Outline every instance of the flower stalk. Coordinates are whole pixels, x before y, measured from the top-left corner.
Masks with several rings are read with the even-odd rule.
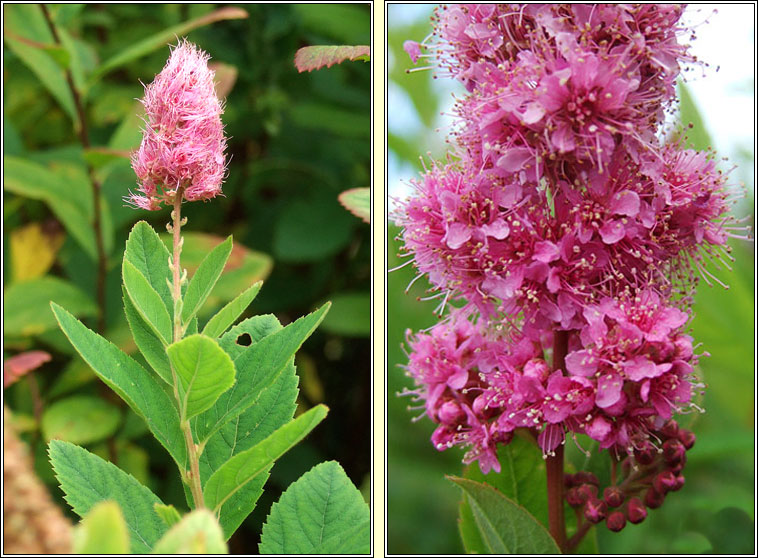
[[[173,253],[171,267],[173,273],[172,296],[174,304],[173,327],[173,342],[175,343],[181,340],[184,334],[184,327],[182,323],[182,300],[181,289],[185,276],[181,266],[181,253],[183,242],[181,235],[181,228],[188,220],[181,217],[181,207],[183,191],[181,187],[175,193],[173,201],[172,222],[169,226],[173,240]],[[191,490],[196,509],[205,507],[199,468],[200,448],[194,441],[189,420],[182,419],[180,426],[184,436],[188,460],[189,470],[183,472],[185,479]],[[182,402],[178,387],[179,385],[176,373],[172,365],[171,369],[174,391],[174,395],[179,409],[183,408]]]
[[[566,553],[567,541],[564,512],[564,444],[559,444],[546,458],[546,472],[548,507],[548,523],[549,531],[562,553]],[[554,335],[553,350],[553,372],[563,372],[565,368],[565,357],[567,353],[568,341],[568,331],[555,331]]]

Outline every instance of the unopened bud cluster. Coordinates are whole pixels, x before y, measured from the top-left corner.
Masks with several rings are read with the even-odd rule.
[[[659,430],[654,433],[660,441],[659,447],[650,443],[636,450],[619,463],[624,478],[615,479],[615,483],[600,490],[600,484],[595,474],[583,471],[565,475],[566,499],[569,505],[580,511],[585,521],[596,525],[604,520],[608,529],[615,532],[622,530],[627,523],[638,524],[646,518],[648,509],[656,509],[662,505],[667,493],[677,491],[684,486],[685,479],[682,473],[686,460],[686,453],[695,444],[695,436],[691,431],[680,429],[675,420],[670,420]]]

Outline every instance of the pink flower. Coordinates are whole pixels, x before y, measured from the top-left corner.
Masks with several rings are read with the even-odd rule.
[[[145,96],[142,101],[146,112],[142,143],[139,149],[132,157],[132,166],[140,181],[138,191],[125,198],[127,202],[144,209],[158,210],[161,203],[171,204],[175,193],[181,191],[184,199],[190,201],[210,199],[221,193],[221,186],[225,172],[225,154],[226,141],[220,116],[224,111],[214,89],[214,73],[207,67],[208,55],[186,40],[182,40],[172,51],[167,64],[151,84],[145,87]]]
[[[403,48],[409,56],[414,64],[416,63],[421,55],[421,45],[415,41],[408,40],[403,43]]]

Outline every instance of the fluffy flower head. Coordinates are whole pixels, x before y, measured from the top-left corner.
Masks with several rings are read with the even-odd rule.
[[[186,40],[182,40],[172,51],[167,64],[151,84],[145,87],[145,95],[142,101],[146,112],[142,143],[139,149],[132,157],[132,166],[139,179],[138,193],[131,193],[125,200],[134,206],[149,210],[158,210],[162,202],[170,203],[175,193],[181,189],[184,199],[190,201],[210,199],[221,193],[221,186],[225,172],[225,154],[226,141],[220,116],[224,110],[214,89],[214,72],[207,67],[208,55]]]

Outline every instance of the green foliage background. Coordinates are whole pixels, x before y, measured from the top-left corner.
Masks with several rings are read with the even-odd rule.
[[[604,526],[596,529],[599,554],[754,553],[755,473],[754,463],[755,375],[754,349],[755,329],[755,259],[753,242],[733,241],[734,270],[714,272],[730,287],[729,291],[700,282],[690,334],[713,356],[701,358],[700,372],[707,386],[701,404],[707,413],[682,417],[697,434],[697,444],[688,455],[685,488],[669,496],[662,508],[652,511],[642,525],[629,525],[619,534],[609,532]],[[424,409],[409,410],[411,398],[394,396],[414,383],[405,376],[400,366],[408,362],[402,348],[406,328],[418,331],[435,323],[433,311],[438,301],[420,302],[428,285],[423,278],[404,292],[416,275],[410,265],[388,274],[387,382],[388,388],[387,531],[388,553],[446,554],[463,552],[457,522],[461,491],[443,475],[461,476],[461,450],[435,451],[429,441],[434,425],[425,417],[415,423],[410,420]],[[390,98],[404,98],[411,109],[406,121],[418,121],[422,126],[388,127],[389,167],[399,171],[406,182],[422,171],[419,156],[429,152],[438,159],[446,152],[438,115],[449,102],[450,79],[433,79],[433,70],[407,74],[404,69],[412,66],[401,46],[406,39],[421,40],[430,33],[428,19],[399,13],[400,7],[391,5],[388,16],[388,44],[390,52]],[[753,151],[750,147],[731,161],[742,168],[731,175],[733,184],[745,179],[746,195],[734,211],[754,225]],[[681,103],[681,121],[695,124],[689,137],[696,148],[705,149],[711,141],[694,104],[688,96]],[[388,220],[388,269],[400,266],[398,229]],[[405,107],[395,106],[394,111],[406,113]]]
[[[296,362],[301,382],[299,402],[302,411],[322,402],[331,407],[328,419],[304,442],[277,463],[267,489],[254,512],[229,543],[231,552],[254,552],[262,522],[283,489],[318,462],[335,458],[368,499],[370,463],[370,243],[369,227],[341,207],[336,196],[345,189],[370,186],[370,64],[354,61],[302,75],[292,65],[298,47],[319,44],[370,44],[370,5],[239,5],[249,17],[212,23],[187,32],[188,39],[210,54],[212,61],[236,68],[236,82],[227,96],[223,119],[229,139],[229,167],[221,198],[183,206],[187,233],[211,233],[193,246],[199,257],[231,233],[236,247],[249,249],[236,276],[214,291],[215,302],[200,312],[205,316],[258,279],[265,279],[263,288],[246,315],[273,313],[286,324],[330,299],[334,304],[328,318],[298,353]],[[87,177],[87,162],[94,167],[104,195],[104,233],[108,263],[105,337],[132,352],[122,307],[119,272],[126,236],[134,223],[144,218],[160,231],[169,219],[169,211],[148,212],[125,207],[122,199],[137,183],[125,153],[139,146],[142,87],[164,66],[173,37],[104,74],[103,63],[173,26],[210,14],[220,6],[211,4],[140,4],[47,5],[63,37],[63,48],[55,48],[38,5],[3,5],[5,26],[3,138],[6,161],[3,224],[4,270],[4,359],[26,349],[50,351],[54,359],[5,391],[5,400],[35,451],[35,467],[57,497],[61,497],[44,451],[46,438],[53,435],[74,441],[111,460],[149,486],[164,501],[186,510],[182,488],[169,457],[142,424],[78,359],[52,320],[48,302],[52,298],[96,324],[96,263],[86,245],[93,242],[91,192]],[[110,149],[84,152],[73,125],[64,82],[55,82],[67,60],[86,96],[85,105],[92,147]],[[15,265],[40,258],[37,247],[55,257],[42,278],[17,280]],[[43,245],[12,241],[15,232],[36,223],[43,233]],[[98,423],[100,431],[88,431],[87,424]],[[29,174],[27,164],[43,170]]]

